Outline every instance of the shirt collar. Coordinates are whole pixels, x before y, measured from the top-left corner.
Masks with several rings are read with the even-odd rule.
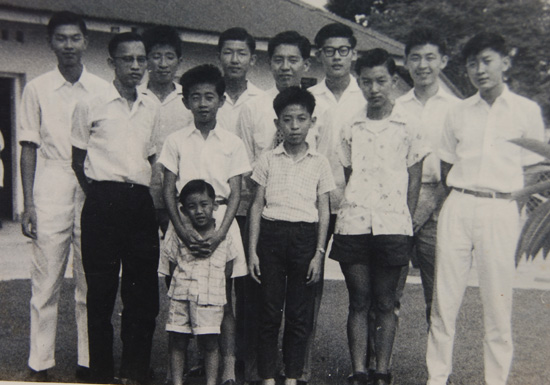
[[[252,97],[259,95],[262,91],[257,87],[249,81],[247,79],[247,87],[243,93],[240,96],[234,104],[226,91],[224,94],[227,100],[225,102],[230,104],[233,105],[237,105],[245,102]]]
[[[108,89],[107,88],[106,97],[106,102],[108,103],[118,99],[123,99],[123,98],[115,87],[114,82],[111,82]],[[137,97],[136,98],[134,105],[138,105],[143,102],[144,95],[138,90],[136,90]]]
[[[202,139],[202,135],[201,133],[196,127],[194,123],[192,123],[192,124],[186,127],[184,136],[186,137],[190,137],[192,135],[199,135]],[[209,133],[208,138],[209,138],[213,136],[219,139],[221,139],[220,134],[221,136],[221,131],[224,129],[220,126],[219,122],[217,122],[215,127]]]
[[[284,146],[284,142],[281,142],[278,146],[273,149],[273,153],[276,155],[284,155],[288,157],[292,157],[287,152]],[[313,148],[308,144],[308,147],[304,156],[297,160],[300,160],[304,158],[309,155],[312,156],[316,156],[320,154]]]
[[[405,94],[399,99],[404,102],[409,102],[414,100],[415,101],[419,103],[421,103],[417,97],[415,93],[415,88],[413,87]],[[438,85],[438,89],[435,95],[432,96],[429,100],[434,98],[437,99],[447,99],[451,97],[453,95],[451,95],[441,87],[441,86],[440,82]]]
[[[512,94],[512,93],[509,89],[507,84],[504,84],[503,90],[501,94],[498,96],[493,104],[498,102],[501,103],[503,102],[508,105],[513,105]],[[483,99],[482,99],[479,91],[471,97],[470,100],[472,104],[478,104],[482,103],[490,107],[487,102]]]
[[[396,124],[400,126],[404,126],[407,125],[407,117],[408,115],[404,109],[400,104],[394,104],[391,114],[383,120],[387,120],[388,124]],[[370,131],[369,125],[365,125],[369,120],[367,117],[367,106],[365,105],[356,116],[356,117],[353,121],[352,126],[360,124],[366,129]]]
[[[342,95],[343,95],[354,92],[361,92],[361,90],[355,78],[350,74],[349,77],[350,77],[350,81],[348,85],[344,91]],[[326,76],[320,84],[319,82],[318,89],[320,94],[322,94],[333,95],[332,91],[328,88],[326,81],[327,82]]]
[[[55,66],[53,81],[52,85],[54,90],[57,90],[66,84],[71,84],[63,76],[60,71],[58,66]],[[84,65],[82,71],[82,72],[78,80],[75,84],[80,83],[84,89],[89,90],[94,80],[91,75],[86,69]]]
[[[140,93],[147,96],[152,97],[157,101],[162,104],[165,104],[177,98],[182,98],[182,88],[180,84],[174,82],[175,89],[168,95],[162,103],[160,101],[156,95],[151,91],[148,89],[147,84],[145,81],[144,83],[140,84],[137,88]]]

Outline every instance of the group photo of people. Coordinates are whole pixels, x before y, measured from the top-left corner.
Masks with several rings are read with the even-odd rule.
[[[460,48],[460,59],[475,94],[465,98],[450,91],[441,81],[452,51],[442,31],[420,25],[408,31],[401,63],[382,46],[358,52],[355,31],[344,22],[319,24],[313,40],[292,29],[278,32],[267,40],[267,64],[274,86],[266,90],[251,81],[250,72],[258,65],[257,38],[238,24],[218,34],[215,60],[188,64],[180,33],[166,24],[112,34],[103,49],[106,78],[86,68],[86,51],[92,42],[87,16],[71,11],[52,12],[43,30],[43,40],[56,58],[51,70],[27,81],[20,100],[17,127],[23,202],[20,231],[32,241],[29,349],[25,381],[55,382],[58,306],[67,266],[72,267],[75,329],[74,381],[105,384],[314,385],[315,340],[323,297],[326,259],[338,265],[345,282],[346,314],[339,314],[347,337],[347,371],[334,383],[356,385],[396,385],[394,347],[399,344],[400,314],[410,267],[418,269],[423,299],[413,305],[423,313],[416,333],[427,341],[426,351],[418,354],[417,365],[427,369],[426,385],[466,384],[452,374],[456,327],[463,302],[473,264],[477,272],[482,323],[471,327],[480,329],[482,355],[470,358],[484,364],[479,384],[506,385],[513,362],[512,312],[516,249],[521,230],[520,207],[511,194],[537,182],[527,170],[545,159],[511,142],[521,138],[546,142],[543,116],[539,104],[511,90],[506,81],[512,62],[507,37],[491,29],[475,31]],[[168,360],[162,369],[153,366],[154,333],[162,330]],[[314,60],[325,75],[312,85],[307,76]],[[403,70],[413,87],[401,94]],[[120,326],[113,324],[117,300],[121,303]]]

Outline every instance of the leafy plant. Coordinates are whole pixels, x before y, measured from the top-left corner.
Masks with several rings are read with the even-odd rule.
[[[550,251],[550,200],[543,195],[550,191],[550,180],[545,180],[513,193],[513,199],[520,201],[524,201],[533,196],[538,197],[543,203],[534,208],[523,227],[517,247],[515,257],[517,266],[524,254],[527,259],[534,259],[542,250],[542,255],[545,260]],[[536,153],[544,157],[550,162],[550,144],[532,139],[521,138],[511,140],[511,142]],[[544,173],[550,171],[550,164],[542,164],[533,169],[529,172]]]

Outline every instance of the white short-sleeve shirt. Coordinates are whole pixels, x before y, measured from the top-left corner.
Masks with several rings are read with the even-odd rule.
[[[236,102],[233,102],[227,93],[225,93],[225,101],[223,106],[218,111],[217,120],[221,127],[237,135],[238,135],[237,128],[237,122],[243,106],[253,98],[263,95],[265,92],[257,87],[248,80],[246,90],[240,95]]]
[[[189,180],[202,179],[211,184],[214,188],[217,197],[228,198],[231,190],[228,182],[230,178],[250,172],[251,168],[241,139],[218,125],[211,131],[205,140],[200,131],[191,125],[168,136],[165,142],[160,156],[158,160],[167,169],[177,175],[176,187],[179,192]]]
[[[77,102],[84,100],[98,94],[103,93],[108,89],[109,83],[102,79],[90,73],[84,68],[78,81],[72,84],[66,80],[57,68],[34,79],[27,84],[23,92],[19,117],[19,129],[18,136],[19,142],[30,142],[39,146],[39,153],[44,159],[59,160],[70,162],[72,158],[72,153],[70,140],[72,123],[72,115]]]
[[[326,79],[309,89],[314,96],[317,104],[315,109],[324,110],[324,115],[322,119],[324,135],[320,138],[317,150],[328,158],[332,171],[336,188],[330,192],[330,203],[331,213],[335,214],[337,213],[344,195],[345,185],[345,181],[344,172],[338,156],[338,149],[340,141],[340,133],[342,128],[365,107],[366,102],[355,78],[350,75],[350,83],[341,96],[339,100],[337,100],[326,84]]]
[[[429,148],[422,138],[418,121],[404,112],[402,108],[395,106],[390,116],[382,120],[371,120],[366,117],[366,107],[356,118],[351,125],[344,127],[341,135],[340,158],[344,167],[350,167],[352,172],[345,190],[345,196],[338,213],[335,231],[338,234],[387,234],[412,235],[412,222],[407,203],[408,183],[408,168],[420,161],[429,153]]]
[[[422,183],[436,183],[440,181],[440,160],[437,154],[441,140],[441,136],[446,115],[450,107],[459,102],[461,100],[447,92],[440,86],[436,94],[429,98],[424,106],[415,95],[414,88],[407,93],[396,100],[396,104],[401,104],[405,111],[419,120],[423,131],[423,136],[431,148],[431,153],[425,158],[423,164]]]
[[[155,137],[159,121],[159,106],[151,98],[145,97],[138,92],[137,97],[130,110],[128,103],[119,93],[112,83],[107,92],[80,103],[76,107],[73,116],[73,124],[71,142],[73,146],[87,151],[87,155],[84,165],[84,170],[87,177],[96,181],[110,181],[132,183],[149,186],[151,177],[151,168],[148,158],[155,154]]]
[[[544,141],[544,125],[540,108],[535,102],[511,92],[506,86],[501,95],[490,105],[477,94],[459,103],[451,108],[446,118],[438,155],[442,160],[453,165],[447,177],[447,184],[454,187],[487,192],[511,192],[523,188],[523,166],[531,165],[540,162],[543,158],[508,141],[515,138],[530,138]]]

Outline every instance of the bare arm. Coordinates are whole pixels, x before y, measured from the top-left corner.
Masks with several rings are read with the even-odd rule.
[[[84,163],[87,155],[87,151],[73,146],[72,149],[72,168],[83,191],[87,194],[89,185],[84,171]]]
[[[408,177],[407,203],[411,217],[415,215],[414,214],[418,201],[421,185],[422,169],[423,161],[420,161],[408,168],[409,179]]]
[[[240,202],[242,176],[238,175],[230,178],[228,182],[230,186],[230,194],[228,199],[227,206],[222,222],[216,232],[211,236],[205,239],[212,253],[225,238],[233,222]]]
[[[22,148],[20,162],[22,183],[24,199],[24,211],[22,215],[22,232],[25,236],[36,239],[37,235],[37,222],[33,196],[35,175],[37,160],[37,145],[30,142],[21,142]]]
[[[328,192],[318,196],[318,207],[319,219],[317,231],[317,242],[315,254],[309,265],[307,277],[307,285],[311,285],[317,283],[321,278],[321,274],[326,252],[325,247],[330,215],[329,202],[329,194]]]
[[[260,283],[261,276],[259,259],[256,251],[259,237],[261,214],[265,205],[265,187],[258,185],[256,185],[254,199],[250,208],[248,217],[249,223],[249,271],[252,278],[258,283]]]

